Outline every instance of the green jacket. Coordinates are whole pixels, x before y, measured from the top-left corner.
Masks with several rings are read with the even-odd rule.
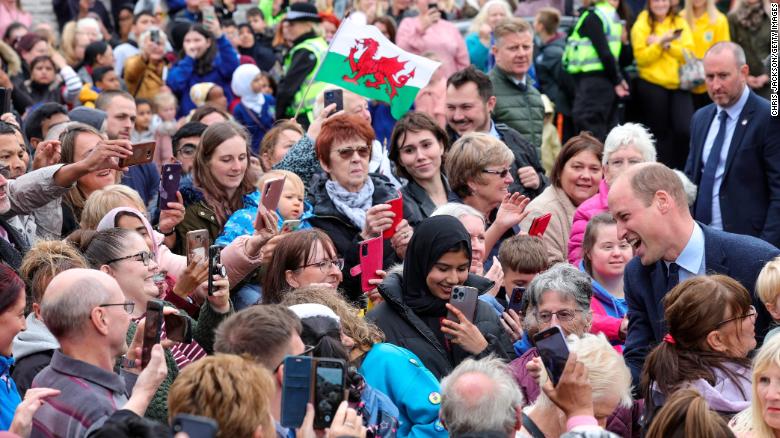
[[[496,123],[503,123],[516,130],[527,140],[536,147],[538,154],[541,147],[544,116],[544,109],[540,93],[532,85],[528,85],[525,91],[521,90],[508,75],[507,75],[497,66],[489,73],[497,101],[493,113],[493,118]]]

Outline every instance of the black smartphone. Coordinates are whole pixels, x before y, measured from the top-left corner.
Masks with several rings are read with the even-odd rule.
[[[160,181],[158,202],[161,209],[168,209],[168,202],[178,202],[177,194],[181,178],[182,171],[182,167],[180,163],[169,163],[162,166]]]
[[[0,114],[11,113],[11,103],[12,89],[8,88],[0,87]]]
[[[156,29],[154,29],[150,31],[150,40],[155,43],[158,44],[160,43],[160,31]]]
[[[336,108],[334,112],[343,111],[343,90],[339,89],[334,90],[329,90],[325,91],[324,96],[324,107],[328,107],[329,105],[334,103],[336,104]]]
[[[147,304],[143,337],[142,354],[142,368],[145,368],[151,358],[151,351],[154,345],[160,343],[163,320],[163,301],[152,299]]]
[[[524,310],[524,302],[523,297],[527,288],[521,287],[514,287],[512,291],[508,304],[508,308],[518,313],[518,315],[522,315]]]
[[[435,2],[431,2],[433,3],[428,3],[428,9],[431,10],[437,10],[438,12],[438,4]]]
[[[217,436],[218,428],[218,423],[214,420],[210,418],[201,416],[186,414],[178,414],[173,418],[171,427],[174,435],[180,432],[185,432],[189,438],[212,438]]]
[[[175,314],[164,315],[165,329],[167,339],[177,342],[188,344],[192,343],[192,327],[190,318],[186,316],[177,313]]]
[[[222,247],[218,245],[213,245],[209,247],[209,261],[208,292],[209,296],[213,295],[214,289],[213,276],[218,275],[224,278],[227,276],[225,267],[221,264],[221,253]]]
[[[332,359],[318,358],[315,365],[314,398],[314,406],[315,410],[314,429],[324,429],[330,427],[338,407],[345,398],[346,378],[346,366],[344,361],[339,359]]]
[[[569,350],[564,337],[559,327],[554,326],[550,328],[534,335],[533,340],[549,376],[552,381],[554,386],[558,384],[569,356]]]
[[[302,425],[306,412],[306,406],[310,399],[311,391],[312,365],[312,358],[308,356],[288,356],[284,360],[282,396],[281,403],[281,426],[288,428],[298,428]]]

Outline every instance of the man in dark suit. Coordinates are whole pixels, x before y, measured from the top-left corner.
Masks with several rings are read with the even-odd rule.
[[[638,384],[646,355],[667,333],[664,317],[663,298],[676,284],[694,276],[717,273],[730,276],[738,281],[750,292],[758,314],[755,330],[759,346],[772,320],[755,293],[754,287],[757,276],[765,263],[780,254],[780,250],[757,238],[724,232],[694,221],[689,210],[681,181],[672,170],[660,163],[644,163],[630,167],[612,183],[609,194],[609,207],[618,224],[618,237],[626,240],[634,247],[636,256],[626,267],[624,275],[624,289],[628,307],[629,326],[623,355],[632,373],[634,383]]]
[[[709,49],[703,60],[708,93],[714,103],[697,111],[692,120],[690,150],[684,173],[698,186],[698,196],[693,210],[695,219],[714,228],[734,233],[756,236],[776,246],[780,246],[780,135],[780,121],[770,115],[769,102],[751,91],[746,84],[748,69],[741,46],[731,42],[721,42]]]

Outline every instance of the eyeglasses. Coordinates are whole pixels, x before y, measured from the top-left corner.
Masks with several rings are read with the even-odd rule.
[[[313,354],[313,351],[316,347],[317,346],[305,345],[304,351],[298,356],[310,356],[310,358]],[[281,366],[284,362],[285,361],[283,361],[278,364],[274,370],[275,374]]]
[[[127,302],[123,303],[103,304],[96,306],[99,307],[108,307],[119,306],[123,306],[124,310],[129,314],[132,314],[135,306],[135,302]]]
[[[734,321],[753,317],[757,316],[757,312],[754,306],[752,304],[749,308],[748,312],[742,315],[730,318],[722,321],[718,323],[715,327],[716,329],[730,322]]]
[[[555,312],[549,312],[545,311],[541,312],[534,312],[537,320],[542,323],[549,323],[552,319],[553,315],[555,315],[559,321],[563,321],[565,322],[572,321],[575,317],[577,313],[582,313],[582,310],[574,309],[565,309]]]
[[[197,145],[191,143],[187,143],[182,145],[178,148],[178,152],[182,155],[187,157],[192,156],[195,154]]]
[[[345,147],[337,149],[337,153],[339,154],[340,158],[346,160],[352,158],[356,151],[360,158],[365,158],[369,157],[370,153],[370,147],[366,145],[360,146]]]
[[[147,251],[143,251],[136,254],[131,255],[114,259],[109,260],[104,264],[109,264],[120,261],[131,259],[143,262],[144,266],[148,267],[151,260],[153,260],[154,256],[151,252]]]
[[[497,175],[501,178],[504,178],[509,174],[510,170],[509,168],[507,168],[500,170],[482,169],[482,173],[487,173]]]
[[[324,260],[315,263],[303,265],[296,269],[304,269],[308,267],[315,266],[319,268],[322,273],[327,274],[333,265],[339,269],[337,270],[342,270],[344,266],[344,259],[342,258],[331,260]]]

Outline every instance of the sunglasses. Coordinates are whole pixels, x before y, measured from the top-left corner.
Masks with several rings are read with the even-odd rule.
[[[505,169],[499,170],[483,169],[482,172],[485,173],[497,175],[501,178],[505,178],[509,173],[510,169],[506,168]]]
[[[345,147],[337,149],[337,153],[339,154],[340,158],[346,160],[351,159],[356,152],[360,158],[365,158],[369,157],[370,153],[370,147],[366,145],[365,146],[361,146]]]

